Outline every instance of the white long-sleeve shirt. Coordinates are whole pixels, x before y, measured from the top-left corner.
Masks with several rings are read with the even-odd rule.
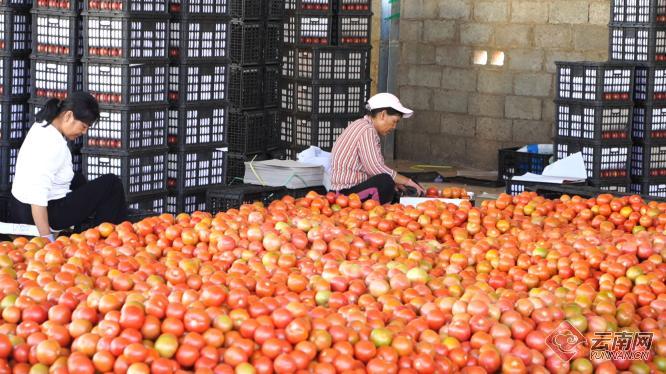
[[[42,206],[47,206],[49,201],[55,200],[65,197],[70,191],[70,185],[74,175],[71,153],[63,136],[54,126],[43,122],[33,124],[26,137],[18,153],[14,178],[11,192],[16,199],[26,204],[32,204]]]

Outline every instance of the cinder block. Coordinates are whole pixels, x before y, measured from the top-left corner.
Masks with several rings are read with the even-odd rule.
[[[441,120],[441,127],[440,132],[443,134],[465,137],[474,137],[476,128],[475,123],[476,121],[474,116],[461,114],[443,113]]]
[[[456,25],[455,21],[447,20],[425,20],[424,23],[424,29],[423,34],[424,41],[429,42],[439,43],[448,42],[454,41],[456,34]]]
[[[442,71],[442,75],[441,88],[472,92],[476,90],[477,72],[475,69],[445,68]]]
[[[507,96],[506,99],[505,110],[507,118],[520,119],[537,120],[541,120],[541,99],[522,96]]]
[[[545,62],[544,61],[546,71],[555,74],[556,70],[555,61],[581,61],[586,60],[586,56],[584,53],[576,51],[546,51]]]
[[[413,86],[422,87],[430,87],[435,88],[439,87],[441,82],[442,72],[441,67],[432,65],[422,66],[417,65],[409,67],[409,85]]]
[[[441,47],[436,47],[436,63],[441,66],[460,67],[467,67],[471,66],[471,62],[472,50],[470,47],[460,46],[445,46]]]
[[[504,95],[493,95],[477,93],[470,95],[469,106],[469,114],[476,116],[483,116],[496,117],[500,118],[504,117]]]
[[[502,141],[508,141],[512,139],[512,121],[507,119],[484,117],[477,117],[476,124],[476,138],[480,139]]]
[[[607,49],[609,38],[609,31],[607,26],[585,25],[578,25],[573,27],[574,49],[582,51],[594,51]]]
[[[475,2],[474,7],[474,19],[484,22],[508,22],[508,2],[505,0],[480,0]]]
[[[469,104],[469,93],[460,91],[440,90],[435,90],[432,97],[433,109],[438,111],[452,113],[467,113]]]
[[[535,46],[543,48],[566,48],[571,46],[572,40],[572,31],[570,25],[539,25],[535,27],[534,32]]]
[[[536,24],[545,23],[548,21],[548,11],[549,3],[545,1],[535,0],[515,0],[511,2],[511,21],[515,23],[532,23]]]
[[[589,23],[596,25],[607,25],[610,20],[610,12],[611,2],[607,0],[603,0],[601,1],[594,1],[590,2],[589,7]]]
[[[470,16],[472,7],[471,6],[471,0],[440,0],[439,7],[439,17],[443,19],[468,19]]]
[[[531,46],[531,26],[523,25],[502,25],[495,28],[495,45],[500,48],[507,48],[516,47],[525,48]]]
[[[419,111],[415,111],[414,115],[408,119],[404,119],[399,123],[398,127],[407,130],[430,134],[438,134],[440,131],[440,126],[442,114],[438,111],[426,110],[421,110]]]
[[[410,1],[401,2],[401,18],[410,19],[430,19],[437,18],[438,12],[438,0],[412,0]]]
[[[407,86],[403,86],[399,88],[399,96],[401,100],[406,106],[415,110],[428,110],[432,109],[431,101],[432,95],[432,90],[428,88]]]
[[[542,120],[551,123],[551,124],[555,122],[555,107],[554,102],[551,98],[547,98],[542,101]],[[555,76],[553,76],[553,79],[555,79]]]
[[[464,163],[466,157],[465,138],[443,135],[430,137],[430,148],[431,152],[429,156],[429,161],[449,165],[460,165]]]
[[[549,6],[549,23],[554,24],[584,24],[588,22],[589,6],[589,1],[577,0],[560,0]]]
[[[521,73],[515,75],[514,84],[514,94],[522,96],[533,96],[540,97],[551,96],[552,85],[553,79],[553,75],[548,73]]]
[[[465,45],[476,46],[482,46],[487,45],[490,43],[493,33],[493,27],[487,24],[473,23],[468,23],[460,25],[460,40],[461,44]]]
[[[552,123],[543,121],[517,120],[513,120],[513,141],[524,143],[548,143],[552,142]]]
[[[396,157],[399,159],[405,159],[417,161],[427,161],[427,159],[430,154],[430,139],[432,136],[427,134],[415,132],[408,129],[400,129],[396,131]]]
[[[466,156],[465,159],[466,165],[476,168],[488,170],[495,170],[497,167],[497,151],[502,147],[502,142],[490,140],[484,140],[476,138],[471,139],[465,139],[466,144],[465,149]]]
[[[505,64],[510,70],[519,71],[541,71],[543,66],[544,56],[543,50],[527,49],[514,49],[505,52]]]
[[[425,44],[413,43],[403,43],[401,47],[401,55],[400,62],[403,64],[409,64],[424,65],[435,64],[436,58],[435,54],[436,50],[429,45]]]
[[[400,34],[399,36],[401,41],[419,42],[422,41],[423,29],[423,22],[418,20],[409,20],[405,19],[400,21]]]
[[[505,94],[511,94],[513,91],[513,80],[511,71],[501,70],[494,70],[480,69],[477,84],[478,91],[482,93]]]

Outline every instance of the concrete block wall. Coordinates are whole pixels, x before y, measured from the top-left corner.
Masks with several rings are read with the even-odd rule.
[[[425,162],[466,166],[492,170],[497,168],[497,149],[529,143],[550,143],[553,135],[555,80],[555,60],[607,60],[610,0],[401,0],[400,36],[401,52],[398,73],[399,96],[404,103],[415,109],[416,115],[399,123],[396,138],[396,158]],[[493,52],[501,51],[505,54],[504,66],[474,65],[473,58],[475,51],[487,51],[489,60]]]

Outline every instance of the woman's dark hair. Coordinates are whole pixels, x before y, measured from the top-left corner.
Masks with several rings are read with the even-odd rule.
[[[100,112],[98,104],[95,98],[87,92],[77,91],[71,94],[67,99],[61,100],[53,98],[47,101],[43,109],[37,113],[35,118],[37,122],[45,122],[50,123],[60,114],[67,111],[72,111],[76,119],[85,123],[91,127],[99,118]]]
[[[402,117],[403,115],[404,114],[390,107],[386,107],[384,108],[378,108],[370,110],[369,113],[371,117],[376,117],[377,115],[383,111],[386,111],[389,116],[398,116]]]

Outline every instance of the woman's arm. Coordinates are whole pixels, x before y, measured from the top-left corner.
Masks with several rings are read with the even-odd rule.
[[[53,238],[49,236],[52,234],[50,228],[48,220],[48,214],[47,207],[33,204],[32,203],[31,208],[32,216],[39,233],[43,237],[50,237],[51,241]]]

